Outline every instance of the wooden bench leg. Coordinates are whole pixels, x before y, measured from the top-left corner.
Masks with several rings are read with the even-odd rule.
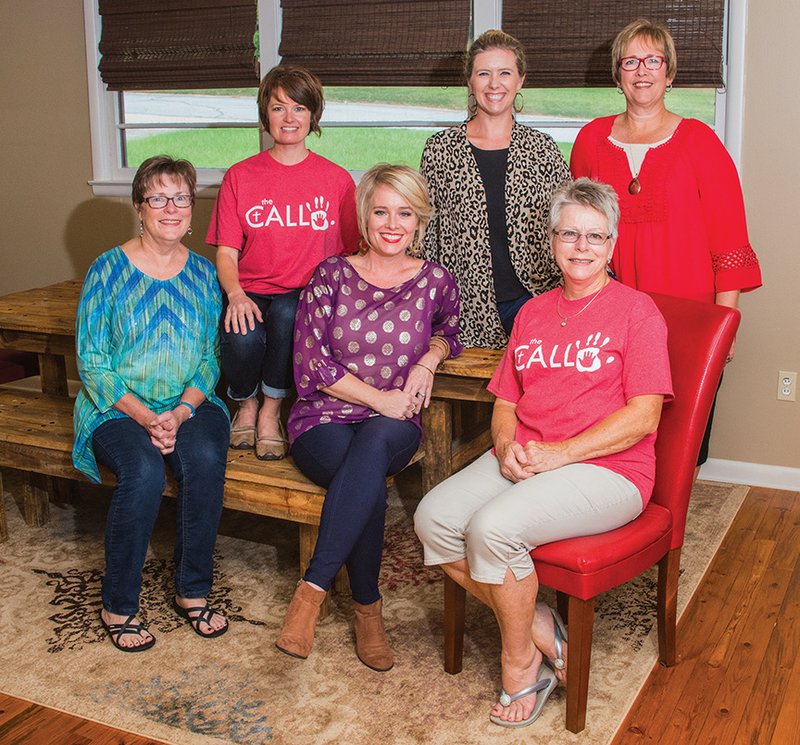
[[[8,534],[7,521],[5,509],[4,493],[3,486],[2,471],[0,471],[0,542],[5,542],[8,538]]]
[[[49,521],[49,497],[46,478],[38,474],[26,474],[23,484],[23,494],[24,516],[26,524],[32,527],[41,527]]]
[[[452,474],[453,423],[452,405],[450,401],[432,399],[428,409],[424,411],[422,415],[425,433],[425,438],[423,443],[424,457],[421,464],[422,468],[422,492],[426,493],[439,483]]]
[[[318,538],[319,528],[317,525],[311,525],[299,523],[299,562],[300,576],[302,577],[308,568]],[[323,620],[330,612],[330,594],[329,592],[321,606],[319,620]]]

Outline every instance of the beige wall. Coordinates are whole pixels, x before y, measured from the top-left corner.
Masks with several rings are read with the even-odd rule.
[[[800,203],[798,199],[800,167],[800,83],[800,59],[793,52],[800,29],[800,5],[779,0],[750,0],[747,34],[744,139],[742,173],[751,242],[760,257],[765,286],[742,297],[743,326],[738,339],[736,359],[729,369],[721,392],[711,449],[711,457],[800,468],[800,401],[792,403],[776,401],[778,370],[800,371]]]
[[[0,184],[0,201],[4,215],[0,279],[0,294],[84,275],[91,261],[100,253],[133,235],[137,224],[128,199],[95,198],[88,183],[92,176],[82,0],[0,0],[0,23],[3,27],[0,61],[0,144],[3,180]],[[199,228],[188,244],[209,256],[203,244],[211,203],[203,199],[195,212]]]
[[[0,142],[3,178],[0,193],[4,216],[0,294],[82,275],[94,256],[134,233],[135,219],[126,199],[94,198],[87,183],[91,176],[82,4],[81,0],[0,0],[0,20],[5,28],[0,53]],[[766,287],[743,298],[744,319],[735,363],[729,368],[720,398],[711,457],[800,468],[800,403],[777,403],[775,396],[778,369],[800,370],[800,224],[796,185],[800,168],[800,146],[796,129],[800,118],[800,59],[793,51],[800,28],[800,6],[778,0],[751,0],[747,47],[746,113],[743,158],[743,177],[752,243],[761,257]],[[202,200],[195,213],[196,230],[191,246],[200,249],[211,204]]]

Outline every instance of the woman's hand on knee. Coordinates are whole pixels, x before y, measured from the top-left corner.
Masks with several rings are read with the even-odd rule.
[[[568,457],[566,444],[562,442],[543,442],[529,441],[524,448],[527,460],[531,468],[537,473],[554,470],[569,464],[571,462]]]
[[[417,398],[405,390],[391,389],[392,390],[381,391],[376,401],[375,410],[383,416],[396,419],[403,420],[411,418],[417,410],[416,407]]]
[[[495,444],[495,452],[500,468],[501,474],[507,479],[515,483],[526,479],[535,474],[535,472],[530,466],[525,450],[522,445],[513,440]]]
[[[228,302],[224,319],[224,327],[226,332],[244,334],[255,329],[255,323],[256,319],[263,324],[263,316],[257,304],[246,295],[242,289],[228,296]]]

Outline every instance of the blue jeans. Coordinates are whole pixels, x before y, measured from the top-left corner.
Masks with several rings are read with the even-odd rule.
[[[272,398],[285,398],[293,386],[291,359],[293,347],[293,329],[300,288],[284,294],[263,295],[247,292],[247,296],[258,306],[264,319],[262,324],[255,318],[255,329],[244,334],[224,331],[224,316],[228,306],[226,302],[220,327],[220,344],[222,372],[228,383],[228,394],[231,399],[238,401],[246,400],[256,395],[260,386],[263,393]]]
[[[108,512],[105,536],[106,571],[102,585],[103,606],[110,613],[129,615],[138,613],[144,562],[165,486],[165,461],[171,468],[179,487],[177,502],[177,532],[174,556],[176,592],[181,597],[198,598],[207,596],[212,586],[213,553],[222,506],[224,479],[229,439],[229,424],[226,414],[216,405],[207,401],[197,408],[196,416],[183,423],[178,431],[175,450],[164,457],[151,442],[145,429],[128,417],[103,422],[93,433],[92,443],[97,461],[115,472],[117,481]]]
[[[318,541],[304,579],[328,591],[341,565],[347,565],[353,599],[360,604],[370,604],[380,599],[378,582],[384,539],[384,528],[387,497],[386,477],[397,473],[405,467],[416,452],[420,439],[420,432],[412,422],[378,416],[353,424],[321,424],[302,434],[293,444],[291,453],[296,464],[304,474],[317,484],[327,488],[322,510]]]

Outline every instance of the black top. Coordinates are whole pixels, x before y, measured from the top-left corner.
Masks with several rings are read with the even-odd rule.
[[[512,264],[509,252],[506,219],[505,187],[508,152],[508,148],[496,150],[482,150],[470,143],[486,193],[489,240],[492,257],[493,280],[497,303],[517,299],[527,292],[517,276]]]

